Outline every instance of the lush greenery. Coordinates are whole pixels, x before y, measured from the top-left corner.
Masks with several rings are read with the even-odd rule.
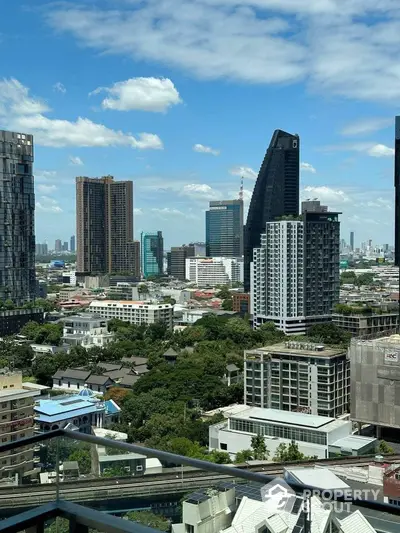
[[[236,454],[235,463],[240,464],[253,460],[268,460],[270,453],[266,446],[265,440],[262,436],[258,435],[251,438],[251,449],[245,449],[240,451]],[[305,455],[299,451],[297,443],[294,441],[287,445],[283,443],[279,445],[273,458],[273,461],[278,462],[288,462],[303,461],[312,459],[315,457],[310,457]]]
[[[346,315],[358,315],[363,314],[361,315],[382,314],[384,311],[379,307],[373,307],[369,305],[357,305],[337,304],[334,309],[335,313]]]
[[[378,453],[385,454],[394,454],[395,452],[394,450],[386,441],[382,440],[379,442],[378,449]]]
[[[365,285],[369,286],[380,285],[380,283],[374,281],[375,275],[371,272],[369,272],[358,275],[353,271],[348,270],[341,273],[340,278],[341,285],[346,284],[352,284],[358,287],[364,286]]]
[[[140,511],[132,511],[126,514],[124,518],[132,521],[137,522],[145,526],[165,532],[169,531],[170,527],[170,522],[166,518],[161,515],[145,510]]]
[[[307,460],[316,459],[317,457],[306,456],[306,455],[299,451],[297,443],[293,441],[287,445],[284,443],[280,443],[277,449],[273,460],[277,462],[286,462],[303,461]]]

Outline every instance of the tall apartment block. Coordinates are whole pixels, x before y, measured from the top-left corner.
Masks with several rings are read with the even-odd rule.
[[[0,436],[2,444],[19,441],[19,440],[33,436],[34,432],[34,396],[37,395],[37,391],[29,391],[22,388],[22,373],[10,372],[5,368],[0,371]],[[18,481],[21,482],[22,478],[30,473],[33,469],[33,445],[27,445],[10,452],[4,452],[0,454],[0,478],[6,478],[18,475]]]
[[[55,252],[61,252],[62,250],[62,243],[61,239],[56,239],[55,242],[55,246],[54,248]]]
[[[156,231],[158,232],[151,233],[141,232],[141,263],[142,275],[146,278],[153,276],[159,276],[163,274],[163,256],[164,252],[162,231]]]
[[[345,350],[332,348],[310,343],[289,341],[262,348],[245,351],[244,358],[245,403],[251,406],[301,412],[322,416],[333,417],[341,416],[349,411],[350,393],[350,364]]]
[[[114,181],[112,175],[100,178],[76,177],[77,255],[77,271],[81,273],[116,273],[128,270],[128,243],[133,242],[133,185],[131,181]]]
[[[34,154],[33,137],[30,135],[0,130],[0,301],[10,299],[16,304],[22,304],[27,301],[34,300],[36,288],[35,273],[35,247],[34,216],[35,206],[33,168]]]
[[[70,252],[74,253],[75,251],[75,244],[76,240],[75,239],[75,235],[74,235],[70,237]]]
[[[195,256],[195,245],[184,245],[180,247],[172,247],[170,252],[167,255],[167,274],[179,280],[186,280],[186,259]]]
[[[350,234],[350,248],[352,252],[355,250],[354,243],[354,231],[351,231]]]
[[[281,130],[276,130],[266,153],[256,181],[251,200],[244,232],[244,289],[247,293],[250,289],[250,265],[253,259],[253,250],[261,246],[261,236],[265,231],[265,224],[283,216],[298,216],[299,210],[300,139],[298,135],[293,135]]]
[[[135,240],[135,241],[128,242],[127,246],[128,248],[128,266],[127,270],[131,273],[137,278],[140,279],[140,270],[141,266],[140,259],[140,242]]]
[[[209,209],[206,213],[206,253],[207,257],[241,257],[243,254],[243,200],[229,200],[225,201],[211,201],[209,205]]]
[[[268,321],[274,322],[277,328],[288,334],[302,334],[313,324],[330,321],[334,307],[339,301],[340,282],[339,275],[339,254],[340,224],[338,218],[339,213],[328,212],[326,206],[322,206],[319,213],[313,204],[311,212],[308,208],[308,202],[302,202],[302,217],[288,217],[284,220],[267,223],[265,232],[261,237],[261,247],[254,250],[251,287],[251,298],[254,328]]]

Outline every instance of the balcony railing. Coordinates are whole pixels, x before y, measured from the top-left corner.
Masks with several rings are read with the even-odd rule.
[[[151,509],[159,520],[172,519],[182,522],[176,515],[180,513],[182,497],[192,493],[192,498],[202,501],[219,491],[235,490],[238,499],[246,495],[261,502],[261,488],[283,474],[284,465],[277,463],[264,463],[235,466],[220,464],[106,438],[65,430],[55,430],[0,446],[0,456],[16,455],[25,449],[35,450],[42,457],[39,463],[37,459],[27,460],[25,466],[34,469],[23,473],[24,464],[19,465],[18,477],[25,480],[23,484],[13,484],[13,464],[0,471],[0,519],[0,531],[13,532],[35,528],[38,533],[55,518],[69,521],[70,532],[87,533],[88,528],[100,531],[150,533],[154,531],[136,522],[144,509]],[[362,499],[333,491],[330,501],[346,503],[352,506],[351,512],[357,509],[369,520],[372,512],[373,524],[377,531],[380,524],[383,531],[400,531],[400,507],[367,498]],[[303,502],[305,490],[315,489],[301,484],[287,483],[296,494],[296,499]],[[360,457],[342,459],[342,464],[355,465],[367,460]],[[125,520],[98,511],[96,507],[117,514],[126,513],[129,519]],[[37,483],[39,471],[40,467],[42,483]],[[10,479],[3,479],[9,469]],[[318,529],[308,528],[309,533]],[[134,518],[129,516],[134,509]],[[158,464],[154,465],[154,459],[158,459]]]

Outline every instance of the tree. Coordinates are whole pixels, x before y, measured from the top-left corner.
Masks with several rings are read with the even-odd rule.
[[[45,533],[69,533],[70,529],[69,522],[69,520],[61,517],[56,517],[54,521],[48,526],[45,529]]]
[[[131,521],[137,522],[145,526],[165,532],[168,532],[170,528],[170,522],[166,518],[161,515],[156,514],[150,511],[143,510],[141,511],[132,511],[126,514],[125,518]]]
[[[277,462],[286,462],[303,461],[313,459],[313,457],[306,455],[299,451],[298,446],[296,442],[292,440],[290,444],[287,445],[283,443],[279,445],[275,453],[273,460]]]
[[[131,393],[128,389],[121,387],[116,386],[114,387],[110,387],[107,391],[104,396],[104,400],[111,400],[116,401],[117,405],[121,406],[123,402]]]
[[[58,369],[58,365],[56,359],[51,355],[43,355],[36,358],[32,365],[32,372],[34,376],[39,384],[48,386],[52,386],[52,377]]]
[[[238,464],[246,463],[248,461],[253,460],[253,451],[250,449],[245,449],[240,451],[236,453],[235,463]]]
[[[260,435],[257,435],[252,437],[251,442],[251,446],[253,451],[254,459],[259,460],[264,460],[268,459],[269,455],[269,451],[268,451],[266,446],[264,437]]]
[[[394,454],[394,449],[385,441],[380,439],[378,447],[378,452],[382,454]]]
[[[77,461],[79,466],[79,474],[87,474],[91,472],[91,454],[90,449],[77,449],[70,454],[67,461]]]
[[[230,298],[224,299],[221,305],[221,309],[227,311],[232,311],[233,309],[233,300],[231,296]]]
[[[228,452],[217,450],[211,450],[204,458],[205,460],[218,464],[230,464],[232,461]]]

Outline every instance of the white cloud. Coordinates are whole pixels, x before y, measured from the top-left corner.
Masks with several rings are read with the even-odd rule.
[[[76,166],[80,166],[84,165],[84,164],[81,158],[77,156],[70,156],[69,158],[70,164]]]
[[[307,186],[302,190],[301,195],[302,200],[311,199],[316,199],[320,200],[322,205],[326,205],[330,208],[339,205],[350,202],[350,197],[343,190],[331,188],[326,186]]]
[[[37,187],[38,191],[39,191],[46,194],[54,192],[57,188],[55,185],[39,184]]]
[[[195,144],[193,147],[193,151],[200,153],[204,153],[211,154],[215,156],[218,156],[220,153],[220,151],[211,147],[200,144]]]
[[[34,176],[35,181],[38,182],[48,182],[49,179],[54,179],[57,175],[56,171],[40,170],[36,170]]]
[[[320,149],[323,151],[329,152],[330,151],[351,151],[363,153],[372,157],[393,157],[394,153],[394,149],[382,144],[369,142],[365,142],[363,143],[358,143],[326,146]]]
[[[345,136],[354,136],[366,134],[381,130],[391,126],[395,121],[391,118],[368,118],[364,119],[350,123],[343,127],[340,133]]]
[[[134,214],[135,216],[139,216],[143,215],[143,210],[140,208],[134,208]]]
[[[52,213],[59,213],[63,212],[62,208],[58,205],[58,201],[50,197],[46,196],[41,196],[39,201],[36,202],[36,209],[40,211]]]
[[[316,170],[314,166],[309,163],[305,162],[303,162],[300,164],[300,168],[302,171],[309,172],[315,174],[316,172]]]
[[[239,166],[235,166],[229,170],[230,175],[239,176],[248,179],[254,180],[257,178],[257,174],[251,167]]]
[[[50,119],[43,114],[50,111],[46,104],[29,96],[29,89],[25,87],[15,79],[0,81],[0,117],[7,128],[17,131],[26,131],[34,134],[36,143],[44,146],[57,147],[75,146],[84,147],[127,146],[139,149],[163,149],[163,143],[156,134],[140,133],[135,137],[117,130],[113,130],[101,124],[95,123],[89,119],[79,117],[75,122],[66,120]]]
[[[183,186],[180,192],[181,195],[191,197],[192,199],[205,200],[216,200],[221,198],[221,193],[210,186],[206,184],[187,184]]]
[[[53,89],[57,92],[59,92],[63,94],[65,94],[67,91],[65,87],[61,82],[57,82],[57,83],[53,85]]]
[[[141,1],[124,2],[124,10],[114,6],[107,8],[60,4],[46,11],[47,20],[53,28],[70,33],[86,46],[109,53],[130,56],[137,60],[146,60],[177,67],[204,79],[218,78],[238,80],[253,83],[295,83],[306,80],[313,90],[359,99],[397,102],[400,96],[400,70],[397,65],[400,49],[400,20],[397,0],[254,0],[199,0],[195,3],[188,0]]]
[[[394,154],[394,149],[386,146],[382,144],[377,144],[373,146],[368,150],[368,154],[373,157],[392,157]]]
[[[167,78],[140,77],[138,78],[132,78],[125,81],[117,82],[111,87],[100,87],[91,93],[91,95],[106,92],[109,96],[102,101],[102,105],[103,109],[109,109],[121,111],[142,110],[142,111],[165,112],[174,105],[182,103],[179,93],[171,80]]]
[[[161,217],[161,218],[178,217],[182,217],[190,219],[192,219],[199,218],[188,210],[185,212],[179,210],[175,208],[152,208],[151,211],[154,214]]]

